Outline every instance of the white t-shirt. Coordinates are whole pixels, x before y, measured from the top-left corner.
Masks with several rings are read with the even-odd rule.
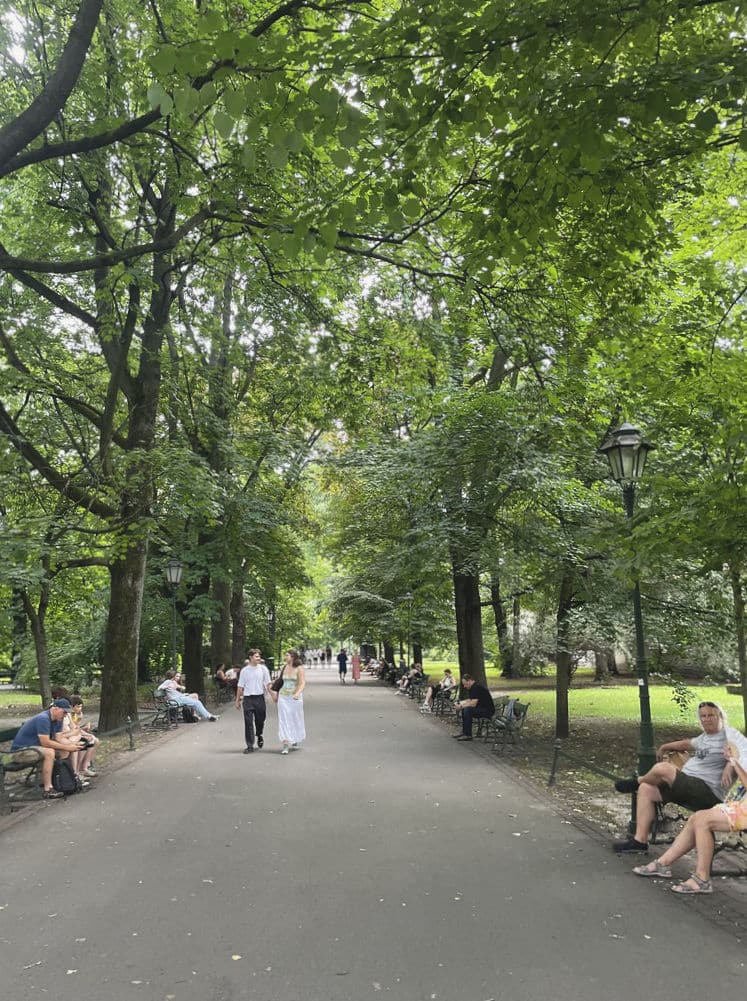
[[[243,689],[243,696],[257,695],[261,695],[265,694],[265,686],[270,683],[270,675],[266,666],[262,664],[255,665],[247,664],[242,668],[239,677],[237,687]]]
[[[721,779],[726,763],[723,753],[727,742],[726,732],[722,729],[714,734],[701,734],[690,741],[693,747],[692,754],[683,767],[682,772],[692,777],[696,777],[705,782],[719,799],[723,799],[725,792],[721,784]]]

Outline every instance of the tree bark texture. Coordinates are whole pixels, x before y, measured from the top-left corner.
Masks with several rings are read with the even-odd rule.
[[[99,728],[104,733],[124,725],[128,716],[137,720],[137,663],[147,547],[145,538],[130,545],[123,557],[113,563],[110,569],[110,603],[105,633]]]
[[[501,677],[513,678],[513,651],[508,632],[508,623],[505,606],[500,589],[500,581],[497,575],[492,575],[490,586],[491,604],[493,611],[501,662]]]
[[[243,582],[234,582],[230,605],[230,611],[232,627],[231,644],[231,664],[242,666],[247,653],[246,634],[246,623]],[[272,652],[273,637],[270,637],[270,655]]]
[[[211,621],[211,643],[210,647],[211,665],[214,669],[220,662],[228,665],[232,663],[231,630],[231,585],[229,580],[214,578],[212,584],[212,596],[217,606],[217,617]]]
[[[453,578],[460,677],[465,674],[469,674],[480,684],[486,684],[482,630],[479,577],[476,573],[460,572],[456,568],[453,572]]]
[[[565,566],[560,585],[556,617],[556,722],[555,737],[560,738],[569,737],[569,717],[568,694],[570,686],[572,658],[569,642],[570,624],[569,619],[574,593],[575,576],[571,566]]]

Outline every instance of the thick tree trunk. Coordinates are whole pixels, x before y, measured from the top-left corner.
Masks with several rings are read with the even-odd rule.
[[[212,586],[212,596],[218,607],[217,617],[211,621],[211,664],[214,668],[220,663],[228,664],[232,662],[231,633],[231,586],[230,581],[223,579],[214,579]]]
[[[184,607],[181,609],[184,621],[184,638],[183,667],[185,675],[185,684],[188,691],[204,692],[204,676],[202,659],[203,653],[203,638],[205,623],[202,615],[194,615],[194,609],[203,607],[203,602],[196,599],[203,599],[210,591],[210,581],[208,575],[204,575],[192,584],[186,596]],[[197,547],[202,547],[206,540],[200,536]]]
[[[479,579],[477,574],[454,571],[453,578],[460,677],[465,674],[469,674],[480,684],[486,685],[484,657]]]
[[[570,629],[569,616],[571,609],[574,590],[574,573],[570,567],[565,567],[559,591],[556,619],[556,723],[555,737],[560,738],[569,737],[569,717],[568,694],[570,685],[572,658],[569,643],[569,633]]]
[[[198,692],[202,696],[205,690],[204,673],[202,663],[202,651],[204,623],[202,619],[187,618],[184,623],[184,642],[183,665],[185,677],[185,685],[187,692]]]
[[[413,650],[412,657],[414,663],[420,663],[422,666],[423,660],[423,651],[422,644],[417,640],[413,642]]]
[[[595,674],[594,681],[601,684],[605,683],[609,678],[608,665],[609,664],[607,651],[595,651]]]
[[[492,575],[490,584],[491,604],[494,616],[501,662],[501,677],[513,678],[513,650],[508,634],[508,623],[505,606],[500,591],[500,582],[497,575]]]
[[[247,650],[246,635],[246,624],[243,583],[234,582],[230,605],[230,610],[232,626],[231,651],[231,663],[235,665],[243,665]],[[271,655],[273,637],[270,638]]]
[[[102,733],[123,726],[128,716],[137,721],[137,665],[144,579],[146,562],[147,542],[142,540],[131,546],[121,559],[112,564],[110,571],[110,603],[105,634],[99,728]]]

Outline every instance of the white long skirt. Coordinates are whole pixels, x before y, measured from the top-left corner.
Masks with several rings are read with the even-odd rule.
[[[285,696],[281,694],[277,701],[278,717],[279,739],[282,743],[299,743],[306,739],[303,704],[303,695],[296,700],[291,696]]]

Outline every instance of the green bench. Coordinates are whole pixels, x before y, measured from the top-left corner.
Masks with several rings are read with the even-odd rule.
[[[31,788],[39,783],[42,755],[33,747],[14,752],[9,749],[20,727],[13,727],[0,730],[0,814],[11,813],[11,799],[5,777],[9,774],[23,775],[21,781],[25,787]]]

